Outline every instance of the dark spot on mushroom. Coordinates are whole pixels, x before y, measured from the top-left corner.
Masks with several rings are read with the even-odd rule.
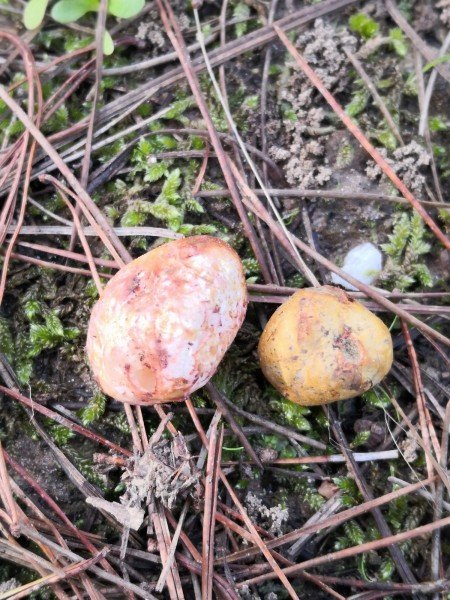
[[[141,282],[140,281],[140,272],[133,277],[130,288],[130,293],[134,295],[138,293],[139,291]]]
[[[338,335],[333,342],[333,347],[340,349],[343,353],[345,359],[353,361],[357,360],[360,356],[359,348],[357,342],[353,339],[352,334],[352,330],[349,326],[344,326],[344,330],[342,334]]]

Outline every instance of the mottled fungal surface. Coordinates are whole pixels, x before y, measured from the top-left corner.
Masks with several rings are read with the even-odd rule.
[[[259,342],[259,352],[261,367],[268,380],[284,395],[294,402],[303,405],[317,405],[357,396],[381,381],[390,369],[393,358],[392,340],[388,330],[382,321],[361,304],[352,300],[341,289],[327,286],[314,289],[301,289],[274,312],[265,329]]]
[[[135,404],[151,404],[180,400],[205,384],[213,374],[244,320],[247,304],[247,294],[242,264],[236,252],[223,241],[209,236],[197,236],[171,242],[149,252],[122,268],[109,282],[92,312],[87,337],[87,351],[90,364],[97,381],[105,393],[120,401]]]

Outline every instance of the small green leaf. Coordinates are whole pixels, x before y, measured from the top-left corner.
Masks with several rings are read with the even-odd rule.
[[[72,328],[64,328],[64,336],[65,340],[70,341],[75,339],[80,335],[80,331],[78,328],[74,327]]]
[[[349,117],[354,117],[363,112],[366,107],[369,97],[368,91],[360,89],[354,94],[350,103],[345,106],[345,111]]]
[[[395,572],[395,564],[389,556],[383,559],[378,572],[379,574],[379,578],[383,581],[390,581],[392,577]]]
[[[181,184],[181,171],[177,168],[172,171],[168,174],[167,178],[163,186],[160,196],[169,202],[178,200],[178,190]]]
[[[395,83],[393,78],[387,78],[383,79],[380,79],[377,83],[377,88],[380,89],[386,89],[391,88],[394,84]]]
[[[448,125],[438,116],[434,116],[436,117],[431,117],[429,120],[429,127],[432,132],[445,131],[449,130],[448,129]]]
[[[275,398],[279,397],[279,400],[273,400],[268,403],[270,407],[277,410],[283,417],[286,423],[299,430],[306,431],[311,431],[311,426],[309,422],[305,417],[305,415],[309,414],[310,410],[306,407],[301,406],[290,401],[279,394],[274,395]]]
[[[255,94],[250,96],[249,96],[245,99],[243,104],[250,109],[256,110],[258,108],[259,102],[259,94]]]
[[[133,209],[128,209],[124,214],[121,220],[121,227],[134,227],[138,226],[143,225],[146,219],[146,215],[143,213]]]
[[[370,431],[362,431],[358,433],[357,434],[350,445],[352,449],[362,445],[366,443],[368,440],[370,436]]]
[[[92,37],[87,36],[81,38],[79,34],[71,33],[70,31],[66,31],[64,37],[64,50],[69,53],[80,49],[85,47],[92,42]]]
[[[298,119],[297,115],[291,104],[285,101],[284,100],[281,104],[281,110],[283,118],[284,119],[289,121],[296,122]]]
[[[52,337],[49,333],[45,325],[40,324],[32,323],[30,327],[30,342],[31,346],[29,355],[33,357],[37,356],[42,350],[46,348],[50,348],[54,345],[54,341]]]
[[[146,0],[109,0],[108,7],[108,12],[113,16],[125,19],[130,18],[136,15],[141,11],[144,6]]]
[[[372,19],[363,13],[358,13],[358,14],[351,16],[349,20],[349,25],[352,30],[360,34],[363,38],[368,39],[372,38],[376,36],[379,30],[379,25]]]
[[[391,130],[387,130],[376,133],[376,137],[383,146],[389,150],[395,150],[397,147],[397,140]]]
[[[250,15],[250,7],[243,2],[238,2],[234,8],[233,13],[233,18],[238,19],[242,19],[242,22],[236,24],[235,29],[237,39],[242,36],[246,32],[248,24],[246,20]]]
[[[93,11],[97,11],[99,6],[99,0],[59,0],[53,7],[51,13],[52,18],[56,21],[64,24],[74,22],[83,16],[88,12]]]
[[[105,30],[103,36],[103,51],[104,55],[108,56],[114,53],[114,43],[112,38],[110,34],[107,30]]]
[[[149,183],[156,181],[166,174],[168,168],[168,164],[162,161],[163,162],[157,162],[149,165],[145,172],[144,181]]]
[[[404,34],[400,28],[394,28],[389,31],[389,36],[392,45],[396,53],[401,57],[406,56],[408,48]]]
[[[202,225],[195,225],[184,223],[176,230],[181,234],[186,236],[195,235],[210,235],[215,233],[218,229],[213,225],[204,224]]]
[[[50,433],[53,439],[58,446],[63,446],[67,445],[68,441],[74,436],[74,433],[67,427],[50,421],[49,425]]]
[[[365,536],[363,531],[361,527],[354,521],[349,521],[344,524],[344,529],[347,536],[353,545],[362,545],[365,541]]]
[[[33,366],[33,361],[29,358],[24,358],[16,363],[16,367],[15,371],[19,382],[23,385],[25,385],[29,383],[31,377]]]
[[[62,324],[58,316],[53,312],[51,312],[45,316],[45,325],[47,329],[49,337],[60,338],[64,337],[64,329]]]
[[[155,201],[151,209],[151,213],[154,217],[162,220],[166,222],[172,230],[178,231],[178,229],[181,225],[183,220],[183,216],[179,209],[171,205],[163,199]]]
[[[205,212],[205,211],[203,207],[195,198],[191,197],[191,198],[187,199],[185,203],[185,207],[187,211],[196,213],[200,214]]]
[[[120,215],[119,211],[117,207],[112,205],[108,205],[103,208],[104,212],[110,221],[114,222]]]
[[[83,425],[87,425],[93,422],[98,420],[104,414],[106,407],[106,397],[98,390],[93,396],[86,407],[80,411],[80,414]]]
[[[387,409],[391,406],[391,402],[389,397],[384,391],[381,387],[377,386],[376,387],[362,394],[362,398],[370,405],[377,408]]]
[[[23,17],[23,22],[26,28],[30,30],[37,28],[43,20],[48,3],[49,0],[29,0],[24,10]]]
[[[193,149],[201,150],[202,149],[206,146],[205,145],[204,139],[199,136],[193,136],[191,139],[191,145]]]
[[[245,275],[257,274],[260,273],[260,267],[258,261],[254,258],[248,257],[250,258],[246,258],[242,259],[242,267],[243,265]]]
[[[432,69],[436,66],[447,62],[450,61],[450,54],[445,54],[441,56],[440,56],[426,64],[423,68],[423,73],[425,73]]]
[[[172,107],[160,118],[167,119],[175,119],[182,115],[188,107],[193,106],[194,102],[193,98],[184,98],[173,103]]]
[[[141,138],[139,141],[137,148],[137,151],[144,155],[146,157],[154,151],[154,150],[153,146],[150,140],[145,138]]]
[[[425,264],[418,264],[414,266],[413,273],[414,277],[425,287],[433,287],[433,279],[430,271]]]
[[[157,149],[166,150],[171,150],[177,148],[178,144],[177,140],[172,136],[170,135],[161,135],[163,134],[156,136],[155,141],[157,148]]]
[[[24,310],[25,314],[29,321],[33,321],[41,314],[43,309],[42,305],[39,301],[35,300],[28,300],[24,306]]]

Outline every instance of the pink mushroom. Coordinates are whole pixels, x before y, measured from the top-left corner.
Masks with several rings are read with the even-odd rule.
[[[225,242],[211,236],[196,236],[167,243],[136,259],[119,270],[106,286],[91,314],[86,345],[89,361],[96,380],[104,392],[117,400],[132,404],[154,404],[181,400],[204,385],[211,378],[236,335],[245,317],[248,300],[242,264],[236,252]]]

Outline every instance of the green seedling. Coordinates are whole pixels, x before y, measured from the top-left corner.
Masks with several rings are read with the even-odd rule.
[[[59,0],[53,6],[50,13],[52,18],[56,21],[62,24],[66,24],[74,22],[78,20],[89,12],[98,12],[100,5],[100,0]],[[107,9],[108,14],[118,18],[128,19],[134,16],[140,12],[144,6],[146,0],[108,0]],[[28,0],[23,13],[23,21],[26,28],[32,30],[40,26],[44,18],[49,2],[49,0]],[[114,44],[109,32],[105,30],[103,38],[103,51],[105,55],[109,55],[113,53],[114,49]]]

